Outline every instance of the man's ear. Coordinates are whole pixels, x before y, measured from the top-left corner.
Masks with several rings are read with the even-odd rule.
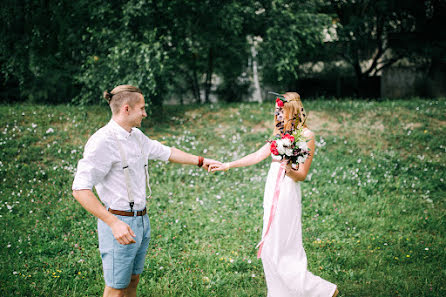
[[[128,114],[129,110],[129,105],[128,104],[124,104],[121,109],[122,111],[123,112],[127,114]]]

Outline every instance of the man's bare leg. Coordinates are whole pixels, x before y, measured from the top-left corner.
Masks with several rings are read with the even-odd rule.
[[[127,289],[117,289],[106,286],[105,285],[104,294],[103,292],[103,297],[124,297],[125,295],[125,290]]]
[[[107,286],[105,286],[103,297],[136,297],[137,286],[139,282],[139,275],[133,275],[132,274],[130,283],[128,287],[124,289],[117,289]]]
[[[138,277],[141,275],[133,275],[132,274],[131,279],[129,286],[126,288],[126,292],[125,297],[136,297],[137,287],[140,278]]]

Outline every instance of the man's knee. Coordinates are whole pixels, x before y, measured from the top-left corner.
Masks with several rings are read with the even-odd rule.
[[[132,274],[130,283],[129,285],[129,289],[130,287],[132,288],[136,288],[138,284],[140,279],[139,276],[141,275],[133,275]]]
[[[126,292],[125,289],[117,289],[107,286],[106,285],[103,296],[106,297],[124,297]]]

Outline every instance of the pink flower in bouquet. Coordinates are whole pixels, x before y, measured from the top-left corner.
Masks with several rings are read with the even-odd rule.
[[[284,139],[289,139],[291,143],[294,143],[295,139],[294,136],[287,134],[286,134],[281,138]]]
[[[275,155],[279,155],[279,153],[277,149],[276,142],[277,141],[272,141],[271,144],[270,149],[271,153]]]

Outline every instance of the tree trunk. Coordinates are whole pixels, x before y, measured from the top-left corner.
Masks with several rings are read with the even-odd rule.
[[[257,63],[256,55],[257,55],[255,47],[255,46],[254,42],[251,46],[252,64],[253,77],[255,90],[253,96],[258,99],[256,100],[260,103],[263,103],[263,100],[261,92],[258,74]]]
[[[206,76],[205,89],[205,103],[209,103],[209,96],[212,84],[213,65],[213,53],[212,48],[209,49],[208,60],[208,67]]]
[[[200,87],[198,82],[196,64],[196,56],[194,53],[194,57],[193,74],[193,90],[196,103],[200,103]]]
[[[362,92],[361,91],[361,87],[363,79],[363,75],[362,70],[359,59],[358,55],[357,54],[354,58],[354,61],[353,66],[356,78],[355,93],[356,96],[361,96]]]

